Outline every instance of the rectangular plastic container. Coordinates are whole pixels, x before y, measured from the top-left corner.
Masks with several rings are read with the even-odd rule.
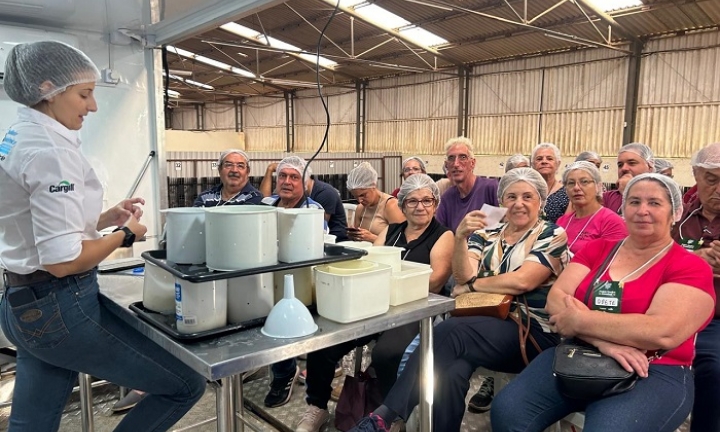
[[[327,265],[317,266],[314,271],[315,275],[318,314],[330,320],[342,323],[347,323],[357,321],[386,313],[389,309],[391,268],[388,264],[378,264],[370,270],[347,274],[337,274],[330,272]]]
[[[427,298],[429,293],[429,280],[432,270],[430,265],[419,263],[402,261],[401,266],[401,272],[392,272],[390,290],[390,306],[396,306],[424,298]]]

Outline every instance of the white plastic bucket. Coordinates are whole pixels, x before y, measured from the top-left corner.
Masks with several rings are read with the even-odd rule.
[[[268,316],[274,304],[273,273],[263,273],[254,275],[229,279],[227,288],[228,292],[228,322],[235,324],[254,319]]]
[[[315,270],[317,297],[317,310],[319,315],[336,322],[345,323],[356,321],[383,314],[389,310],[391,268],[383,264],[377,264],[369,271],[358,271],[352,274],[334,274],[328,265],[317,266]]]
[[[175,278],[172,274],[152,263],[146,261],[144,274],[143,297],[143,305],[145,308],[155,312],[167,314],[172,313],[175,309]]]
[[[278,208],[278,238],[279,244],[278,261],[288,263],[318,259],[324,257],[324,210],[320,209],[302,208],[283,209]]]
[[[344,241],[336,243],[344,247],[348,247],[357,249],[368,250],[373,247],[373,243],[366,241]]]
[[[370,261],[386,264],[391,266],[393,272],[397,272],[401,271],[401,254],[404,248],[391,246],[374,246],[368,249],[368,255],[361,258]]]
[[[227,279],[198,283],[194,283],[176,278],[175,285],[176,325],[179,333],[190,334],[219,328],[227,325]]]
[[[224,271],[241,270],[274,265],[278,263],[277,228],[277,212],[274,207],[249,205],[228,206],[205,209],[206,213],[206,235],[207,267],[214,270]]]
[[[205,209],[201,208],[177,208],[167,209],[160,211],[167,214],[166,232],[167,240],[167,260],[175,263],[186,264],[201,264],[205,262],[206,258],[206,241],[205,218]]]

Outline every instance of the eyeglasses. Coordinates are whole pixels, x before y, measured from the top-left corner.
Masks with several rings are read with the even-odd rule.
[[[418,207],[418,203],[422,203],[423,207],[429,207],[433,206],[435,202],[435,198],[425,198],[421,200],[413,199],[408,199],[404,201],[404,205],[408,207],[409,208],[414,208]]]
[[[247,168],[247,164],[241,162],[237,163],[229,162],[223,162],[222,167],[226,169],[231,169],[235,167],[240,170],[243,170]]]
[[[420,172],[423,170],[419,167],[407,167],[402,169],[403,173],[416,172]]]
[[[461,154],[459,155],[450,155],[446,157],[446,162],[451,164],[455,162],[457,160],[462,163],[465,163],[469,161],[470,157],[469,155],[465,154]]]
[[[582,179],[578,181],[580,182],[576,182],[573,180],[567,181],[565,184],[567,188],[573,188],[578,184],[582,187],[586,187],[590,185],[595,183],[595,181],[594,180],[586,179]]]

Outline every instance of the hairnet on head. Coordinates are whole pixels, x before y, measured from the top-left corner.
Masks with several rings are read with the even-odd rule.
[[[553,152],[556,160],[556,164],[560,165],[561,159],[561,153],[559,149],[555,144],[551,143],[541,143],[536,145],[532,152],[531,156],[531,160],[534,161],[536,155],[539,150],[544,149],[551,149]]]
[[[602,159],[596,152],[592,151],[583,151],[576,157],[575,161],[582,161],[597,160],[601,163],[602,163]]]
[[[566,166],[566,168],[562,175],[562,180],[565,185],[569,176],[572,171],[581,170],[587,172],[591,176],[595,183],[596,191],[596,196],[601,197],[603,193],[602,186],[602,180],[601,175],[595,164],[587,161],[576,161]]]
[[[446,155],[451,147],[458,145],[462,145],[466,147],[471,158],[474,158],[474,151],[472,143],[470,139],[466,137],[461,136],[455,137],[448,140],[445,144],[444,148]]]
[[[626,186],[623,195],[623,202],[622,207],[624,210],[629,192],[635,184],[641,181],[653,181],[658,183],[666,189],[670,198],[672,209],[673,221],[676,222],[680,220],[683,212],[682,193],[678,184],[671,177],[656,173],[643,173],[631,179]]]
[[[511,170],[517,168],[519,164],[525,163],[529,167],[531,166],[530,161],[527,157],[521,154],[514,154],[507,159],[505,166],[505,171],[506,173]]]
[[[277,173],[281,173],[281,170],[289,168],[295,170],[302,176],[306,166],[306,161],[302,158],[298,156],[289,156],[282,159],[279,163],[277,167]],[[310,178],[311,172],[309,168],[305,173],[304,181],[307,182]]]
[[[438,186],[432,178],[425,174],[416,174],[407,178],[401,185],[398,194],[398,204],[401,208],[408,194],[420,189],[427,189],[432,193],[437,205],[440,203],[440,192]]]
[[[218,169],[220,169],[226,157],[231,154],[237,154],[243,157],[248,165],[248,169],[250,160],[248,156],[244,151],[236,149],[229,149],[224,151],[220,154],[218,161]]]
[[[691,159],[691,167],[699,167],[707,169],[713,169],[720,168],[720,143],[713,143],[705,147],[694,154]]]
[[[5,65],[3,88],[12,100],[27,106],[31,107],[64,91],[70,86],[99,80],[100,74],[93,62],[82,52],[64,43],[53,41],[43,41],[39,42],[19,44],[14,46],[8,54]]]
[[[618,152],[618,156],[624,152],[632,152],[638,155],[647,162],[650,167],[654,169],[654,155],[650,147],[644,144],[640,143],[630,143],[621,147]]]
[[[409,161],[413,160],[417,161],[420,166],[422,173],[426,173],[426,167],[424,162],[420,157],[416,156],[412,156],[405,159],[402,163],[403,170],[405,166]]]
[[[674,168],[674,165],[670,162],[664,159],[661,159],[657,158],[659,159],[654,159],[654,169],[656,173],[660,173],[665,170]]]
[[[498,201],[502,202],[505,191],[510,186],[520,181],[523,181],[531,185],[537,192],[543,207],[548,195],[548,189],[546,181],[543,178],[536,170],[530,168],[520,167],[509,171],[502,176],[499,182],[498,189]]]
[[[349,172],[347,183],[348,190],[363,189],[373,188],[377,187],[378,174],[369,162],[363,162]]]

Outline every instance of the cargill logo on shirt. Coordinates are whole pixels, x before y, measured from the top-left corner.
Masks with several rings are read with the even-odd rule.
[[[70,183],[67,181],[61,181],[57,185],[53,185],[49,186],[49,192],[52,193],[67,193],[73,191],[75,187],[74,183]]]

